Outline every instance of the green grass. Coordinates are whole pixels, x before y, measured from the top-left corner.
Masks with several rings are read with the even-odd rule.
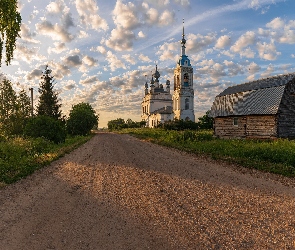
[[[139,138],[149,140],[155,143],[179,149],[184,151],[193,153],[199,155],[204,155],[216,160],[220,160],[240,165],[246,167],[291,177],[295,177],[295,141],[293,140],[282,139],[272,140],[234,140],[226,140],[218,139],[213,137],[213,131],[209,130],[193,131],[168,131],[160,129],[126,129],[119,132],[122,133],[127,133],[135,136]]]
[[[0,140],[0,187],[14,182],[31,174],[36,170],[48,164],[62,156],[70,152],[76,148],[90,139],[92,135],[84,136],[68,137],[65,142],[60,144],[55,144],[43,138],[31,139],[26,139],[19,137],[7,139],[3,137]]]

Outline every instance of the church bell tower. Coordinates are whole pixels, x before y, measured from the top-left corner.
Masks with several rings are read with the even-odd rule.
[[[184,21],[183,24],[183,28],[181,44],[181,55],[174,70],[174,87],[173,102],[174,118],[180,120],[191,121],[195,122],[194,107],[194,100],[193,77],[193,69],[191,65],[190,61],[188,57],[185,53],[185,45],[186,43],[184,31]]]

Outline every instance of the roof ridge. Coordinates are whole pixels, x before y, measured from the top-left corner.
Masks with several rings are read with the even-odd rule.
[[[258,79],[253,81],[235,85],[231,86],[230,86],[224,90],[218,95],[216,96],[222,96],[236,93],[249,91],[254,90],[267,88],[276,87],[283,85],[285,85],[291,80],[295,77],[295,72],[293,73],[281,74],[269,77]]]

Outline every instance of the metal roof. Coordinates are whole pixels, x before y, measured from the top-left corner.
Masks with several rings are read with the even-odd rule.
[[[265,78],[250,82],[242,84],[229,87],[219,94],[218,96],[222,96],[246,91],[262,89],[275,87],[285,85],[291,80],[295,77],[295,73],[290,73],[292,74],[279,75],[267,78]]]
[[[295,74],[288,74],[286,75],[280,75],[273,77],[259,80],[243,84],[230,87],[224,90],[223,92],[216,96],[215,100],[211,108],[210,115],[213,117],[240,115],[267,115],[276,114],[277,112],[283,96],[286,84],[295,78]]]

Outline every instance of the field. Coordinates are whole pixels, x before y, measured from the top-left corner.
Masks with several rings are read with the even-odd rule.
[[[16,181],[32,173],[36,170],[46,165],[67,153],[71,151],[75,148],[89,140],[91,136],[81,137],[83,136],[77,136],[75,137],[68,137],[65,143],[56,144],[43,138],[31,139],[25,139],[21,137],[17,137],[9,139],[1,138],[0,143],[0,187],[5,185]]]
[[[119,132],[122,133],[127,133],[135,136],[139,138],[149,140],[155,143],[175,148],[199,155],[204,155],[216,160],[220,160],[246,167],[291,177],[295,177],[295,141],[293,140],[281,139],[264,141],[260,140],[226,140],[218,139],[213,137],[213,131],[209,130],[192,131],[188,130],[184,131],[171,131],[159,129],[125,129]]]

